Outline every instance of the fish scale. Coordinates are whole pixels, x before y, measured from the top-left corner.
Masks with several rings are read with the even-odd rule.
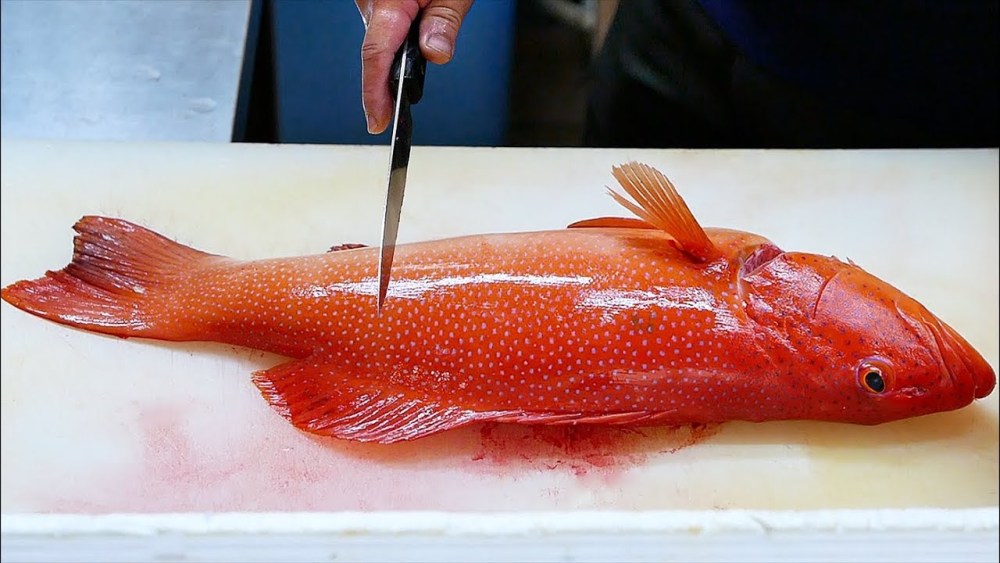
[[[197,318],[209,309],[226,309],[228,323],[214,328],[226,342],[280,351],[290,344],[283,338],[269,346],[257,334],[290,335],[313,357],[323,358],[332,371],[382,378],[414,373],[406,380],[417,388],[442,390],[447,383],[454,398],[482,409],[574,410],[600,395],[604,403],[639,410],[656,410],[656,400],[641,389],[647,382],[623,374],[672,370],[678,373],[735,368],[739,360],[727,354],[736,349],[730,320],[738,313],[731,271],[721,275],[694,264],[669,265],[679,252],[662,244],[670,238],[660,231],[611,229],[567,231],[489,237],[488,250],[478,238],[399,247],[393,290],[381,317],[371,312],[373,249],[340,251],[320,256],[250,264],[222,264],[217,272],[200,274],[191,284],[193,290],[170,306]],[[491,258],[476,263],[475,271],[458,260],[472,249]],[[718,322],[716,293],[734,298]],[[204,297],[222,292],[231,291],[233,302]],[[262,313],[255,318],[233,312],[247,309]],[[675,392],[685,386],[678,376]]]

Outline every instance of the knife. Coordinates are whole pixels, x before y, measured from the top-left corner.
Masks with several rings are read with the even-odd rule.
[[[412,139],[412,123],[410,107],[422,98],[426,62],[419,49],[418,38],[420,15],[418,14],[411,25],[407,36],[394,58],[389,77],[389,88],[395,99],[387,195],[384,213],[378,272],[379,284],[377,311],[380,315],[386,298],[402,206]]]

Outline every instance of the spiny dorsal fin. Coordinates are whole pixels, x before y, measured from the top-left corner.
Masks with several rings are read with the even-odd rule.
[[[690,211],[686,204],[667,177],[657,170],[645,164],[634,162],[630,162],[613,168],[613,175],[636,204],[609,188],[610,195],[620,204],[642,219],[671,235],[676,241],[681,250],[698,261],[705,261],[719,253]]]
[[[620,228],[643,229],[657,229],[657,227],[637,218],[611,217],[602,217],[577,221],[567,226],[567,228]]]
[[[367,248],[367,245],[359,243],[344,243],[342,244],[336,245],[329,248],[328,252],[337,252],[347,250],[351,250],[363,248]]]

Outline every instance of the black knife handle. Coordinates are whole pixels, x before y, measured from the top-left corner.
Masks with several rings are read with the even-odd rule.
[[[407,63],[403,73],[404,85],[404,93],[411,104],[417,103],[422,97],[426,65],[426,61],[419,48],[419,32],[420,14],[413,22],[407,36],[394,57],[389,76],[389,85],[391,96],[395,99],[399,84],[401,62],[405,52]]]

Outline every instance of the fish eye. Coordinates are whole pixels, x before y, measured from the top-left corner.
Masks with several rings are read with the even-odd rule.
[[[891,371],[885,362],[875,359],[867,359],[860,364],[858,371],[858,379],[861,386],[870,393],[876,394],[880,394],[886,391],[890,385]]]
[[[875,393],[881,393],[885,388],[884,380],[879,370],[871,369],[864,375],[864,384],[867,389]]]

